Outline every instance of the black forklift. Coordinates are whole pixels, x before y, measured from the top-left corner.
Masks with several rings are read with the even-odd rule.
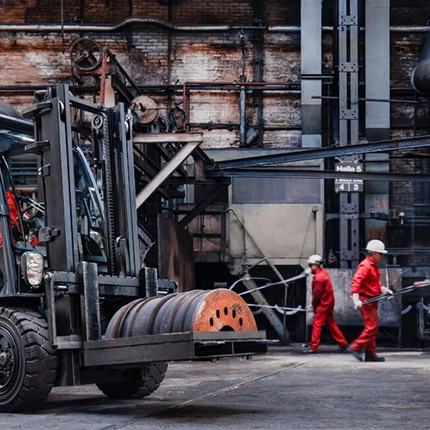
[[[215,359],[228,356],[247,356],[266,352],[265,332],[258,331],[252,313],[244,300],[230,290],[222,289],[175,292],[175,285],[163,279],[161,292],[156,269],[145,266],[139,240],[133,160],[132,117],[121,102],[113,108],[107,108],[74,96],[67,85],[63,84],[49,89],[44,100],[23,111],[24,119],[0,114],[0,230],[0,412],[30,410],[45,400],[54,386],[94,384],[107,396],[113,398],[141,398],[155,391],[164,378],[169,361],[197,359]]]

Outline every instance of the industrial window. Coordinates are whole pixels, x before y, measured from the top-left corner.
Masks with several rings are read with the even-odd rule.
[[[291,178],[234,178],[232,184],[232,203],[239,204],[273,204],[290,203],[288,204],[299,203],[321,203],[321,181],[316,179]]]

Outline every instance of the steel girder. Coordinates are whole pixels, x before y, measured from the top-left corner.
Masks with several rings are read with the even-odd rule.
[[[335,146],[327,148],[322,148],[306,150],[291,150],[287,152],[251,157],[209,163],[207,166],[207,172],[214,171],[228,171],[233,169],[237,169],[261,166],[266,166],[272,164],[280,164],[292,162],[330,158],[334,158],[359,155],[359,154],[374,153],[428,147],[430,146],[430,135],[420,137],[410,138],[404,139],[377,141],[369,143],[345,146]]]

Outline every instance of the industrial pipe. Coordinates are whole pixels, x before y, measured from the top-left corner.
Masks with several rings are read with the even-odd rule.
[[[278,32],[285,33],[301,31],[301,27],[293,25],[250,26],[212,25],[182,25],[151,16],[137,16],[126,18],[114,24],[11,24],[0,24],[0,32],[42,32],[46,33],[55,32],[111,32],[120,30],[125,27],[137,24],[147,24],[159,26],[173,31],[184,32],[206,31],[211,32],[220,31],[243,30],[264,30],[270,32]],[[390,26],[390,32],[426,32],[430,30],[430,26]],[[333,31],[333,26],[323,26],[321,31]],[[361,27],[360,30],[365,30]]]
[[[101,70],[100,91],[100,105],[104,106],[105,102],[106,90],[107,68],[107,61],[109,53],[107,49],[105,49],[107,48],[103,49],[103,53]]]
[[[246,145],[246,91],[245,86],[241,85],[240,88],[240,107],[239,112],[240,142],[240,147],[245,147]]]
[[[204,89],[224,87],[230,86],[233,89],[240,89],[240,104],[241,110],[241,114],[245,115],[245,93],[246,87],[255,88],[260,86],[268,89],[275,89],[278,91],[283,91],[292,86],[292,82],[280,82],[276,83],[264,82],[241,82],[237,83],[233,82],[220,82],[197,81],[193,82],[184,82],[182,87],[183,99],[183,107],[186,117],[184,127],[188,133],[189,132],[190,124],[190,106],[189,93],[192,88],[197,89]],[[239,121],[240,125],[244,127],[245,121],[244,119]]]

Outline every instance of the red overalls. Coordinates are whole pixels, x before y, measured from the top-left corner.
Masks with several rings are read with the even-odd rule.
[[[359,294],[359,299],[363,301],[381,294],[380,273],[378,265],[367,257],[358,265],[355,275],[352,280],[351,294]],[[350,348],[355,351],[365,351],[367,357],[376,357],[376,338],[379,326],[378,305],[376,301],[371,303],[363,304],[360,310],[362,315],[364,326],[363,330],[356,340],[351,343]]]
[[[332,284],[329,276],[325,269],[320,268],[314,275],[312,283],[312,304],[315,313],[313,323],[311,340],[309,348],[316,351],[318,350],[320,341],[322,326],[325,324],[330,334],[340,347],[347,347],[347,341],[334,320],[333,313],[335,301],[334,297]]]

